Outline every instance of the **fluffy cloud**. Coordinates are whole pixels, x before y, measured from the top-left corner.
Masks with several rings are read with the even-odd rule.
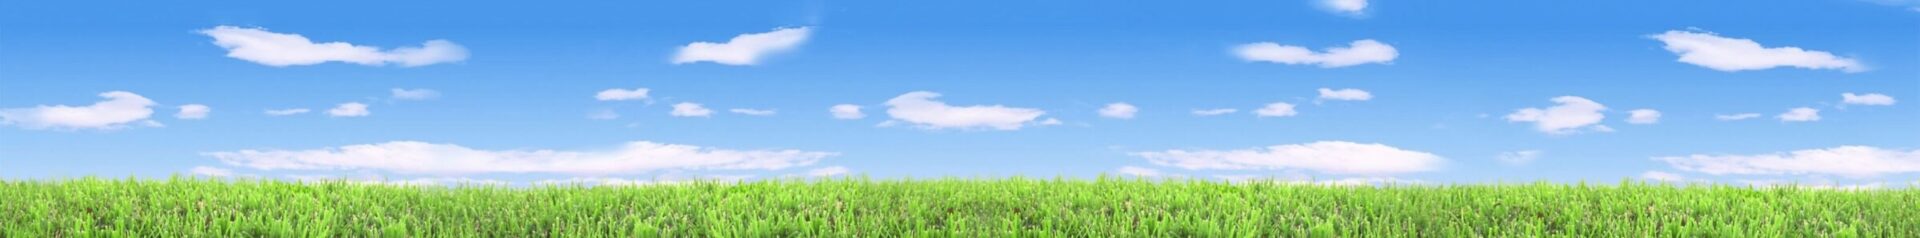
[[[1334,47],[1326,49],[1324,53],[1316,52],[1302,46],[1282,45],[1271,42],[1264,42],[1241,45],[1236,48],[1235,52],[1241,59],[1256,62],[1267,62],[1280,63],[1292,65],[1299,64],[1317,65],[1323,68],[1337,68],[1372,63],[1382,64],[1391,62],[1398,54],[1396,49],[1389,45],[1370,39],[1353,41],[1348,47]]]
[[[271,116],[284,116],[307,113],[311,111],[310,109],[302,108],[294,108],[290,109],[273,109],[265,110],[264,113]]]
[[[807,171],[807,175],[813,177],[822,177],[839,176],[844,175],[850,173],[850,169],[842,166],[829,166],[831,167],[826,167],[814,169]]]
[[[376,47],[354,45],[346,42],[334,42],[316,43],[301,35],[270,32],[260,28],[245,28],[229,26],[218,26],[213,28],[198,32],[214,38],[214,44],[228,50],[227,56],[265,65],[277,67],[318,64],[335,61],[365,65],[383,65],[391,63],[407,67],[421,66],[442,63],[463,61],[469,56],[465,48],[452,42],[444,40],[429,40],[419,47],[405,47],[384,51]]]
[[[614,88],[616,89],[609,89],[599,92],[595,95],[595,99],[601,101],[643,100],[648,99],[650,90],[646,88],[624,89]]]
[[[1121,102],[1119,103],[1112,103],[1107,105],[1099,110],[1098,109],[1098,114],[1103,117],[1123,119],[1132,119],[1138,111],[1138,107],[1127,103]]]
[[[106,99],[87,106],[41,105],[30,108],[10,108],[0,109],[0,125],[14,125],[27,129],[59,129],[64,130],[87,129],[118,129],[132,123],[141,122],[150,125],[159,125],[150,120],[155,102],[134,93],[122,91],[112,91],[98,94],[98,96]]]
[[[1320,88],[1318,91],[1318,100],[1325,100],[1348,101],[1364,101],[1369,100],[1373,97],[1369,92],[1358,89],[1340,89]]]
[[[1757,118],[1761,116],[1761,114],[1755,113],[1740,113],[1738,114],[1720,114],[1714,116],[1716,120],[1725,121],[1733,121],[1750,119]]]
[[[1863,105],[1892,105],[1896,103],[1895,99],[1887,95],[1874,93],[1861,94],[1847,93],[1842,94],[1844,104]]]
[[[890,122],[904,122],[928,129],[978,129],[1017,130],[1046,113],[1038,109],[1010,107],[999,105],[951,106],[944,102],[934,100],[941,96],[938,92],[916,91],[901,95],[886,101],[888,115],[893,118]]]
[[[1253,112],[1259,117],[1287,117],[1294,116],[1298,114],[1295,109],[1295,105],[1281,102],[1274,102],[1276,103],[1271,103]]]
[[[729,112],[746,115],[757,116],[771,116],[778,113],[774,110],[756,109],[740,108],[729,109]]]
[[[1117,169],[1116,172],[1120,174],[1125,175],[1144,177],[1157,177],[1162,175],[1162,173],[1156,169],[1132,166],[1124,166]]]
[[[771,54],[793,50],[805,41],[810,36],[810,28],[806,27],[798,28],[780,28],[771,32],[743,34],[735,37],[725,43],[703,42],[695,42],[681,48],[673,60],[673,64],[695,63],[705,61],[728,65],[754,65],[763,57]]]
[[[1821,119],[1820,115],[1818,114],[1819,110],[1817,109],[1807,107],[1791,108],[1788,111],[1776,116],[1777,119],[1784,122],[1806,122],[1817,121]]]
[[[1668,31],[1648,37],[1664,42],[1666,50],[1679,55],[1678,61],[1721,71],[1731,72],[1749,70],[1761,70],[1779,67],[1793,67],[1811,69],[1834,69],[1849,72],[1861,72],[1867,69],[1854,59],[1839,57],[1827,52],[1808,50],[1795,47],[1777,47],[1769,48],[1749,39],[1732,38],[1722,37],[1710,32]]]
[[[263,170],[309,170],[314,171],[337,170],[370,170],[409,174],[546,173],[575,174],[618,174],[643,172],[666,169],[775,170],[812,164],[837,153],[790,150],[732,150],[642,141],[631,142],[610,150],[585,151],[541,150],[484,150],[449,144],[440,144],[412,141],[395,141],[376,144],[365,144],[307,150],[247,150],[203,153],[228,165]]]
[[[1605,106],[1591,100],[1575,96],[1561,96],[1550,99],[1559,105],[1546,108],[1523,108],[1506,116],[1506,120],[1513,122],[1533,122],[1537,130],[1550,134],[1568,134],[1577,133],[1584,129],[1590,129],[1598,131],[1608,131],[1605,127],[1598,124],[1606,117],[1600,112],[1606,109]]]
[[[341,104],[327,111],[328,116],[333,117],[362,117],[370,115],[370,111],[368,109],[368,105],[356,102],[350,102]]]
[[[1831,148],[1801,150],[1779,153],[1748,155],[1715,155],[1699,154],[1684,156],[1656,157],[1652,160],[1663,161],[1678,170],[1718,175],[1737,175],[1826,174],[1853,177],[1871,177],[1887,174],[1920,172],[1920,150],[1905,151],[1864,146],[1840,146]]]
[[[424,100],[436,98],[440,96],[440,93],[434,90],[428,89],[412,89],[392,88],[390,91],[391,98],[399,100]]]
[[[858,105],[848,104],[838,104],[830,107],[829,110],[833,118],[849,120],[864,118],[866,115],[861,111],[862,107]]]
[[[1341,13],[1355,15],[1363,14],[1369,4],[1367,0],[1319,0],[1319,4],[1327,9]]]
[[[1264,148],[1233,150],[1172,150],[1156,152],[1137,152],[1132,155],[1145,158],[1154,164],[1189,169],[1210,169],[1239,170],[1258,169],[1281,170],[1301,169],[1330,174],[1394,174],[1435,170],[1441,166],[1443,159],[1436,155],[1424,152],[1405,150],[1381,144],[1365,144],[1342,141],[1321,141],[1304,144],[1274,145]]]
[[[1512,165],[1525,165],[1530,163],[1535,160],[1543,154],[1543,152],[1538,150],[1524,150],[1520,151],[1501,152],[1496,158],[1499,161],[1505,164]]]
[[[1657,123],[1662,115],[1659,111],[1650,109],[1637,109],[1629,111],[1629,117],[1626,121],[1631,124],[1652,124]]]
[[[1220,108],[1216,109],[1195,109],[1190,112],[1193,114],[1199,116],[1214,116],[1234,113],[1237,112],[1237,109],[1227,108]]]
[[[182,105],[178,107],[178,111],[174,116],[179,119],[195,120],[199,119],[203,119],[207,117],[211,110],[209,106],[198,104],[188,104],[186,105]]]
[[[702,104],[687,102],[683,102],[672,105],[672,109],[669,114],[669,115],[677,117],[710,117],[713,112],[711,109],[705,108]]]

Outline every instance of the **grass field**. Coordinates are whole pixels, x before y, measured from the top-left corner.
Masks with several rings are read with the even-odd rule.
[[[1643,183],[1383,186],[1333,186],[1259,182],[1164,181],[1107,178],[1087,180],[1011,179],[878,180],[848,179],[804,181],[712,182],[640,186],[461,187],[372,185],[344,182],[235,181],[176,178],[165,180],[0,181],[0,237],[85,237],[108,236],[159,237],[549,237],[610,236],[614,237],[917,236],[1036,236],[1339,237],[1454,237],[1499,236],[1546,237],[1920,237],[1920,189],[1834,190],[1716,186],[1673,186]]]

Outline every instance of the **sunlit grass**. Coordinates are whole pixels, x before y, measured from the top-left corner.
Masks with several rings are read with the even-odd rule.
[[[352,183],[193,179],[183,177],[164,180],[83,179],[52,181],[0,181],[0,237],[81,237],[104,236],[161,237],[420,237],[536,237],[559,236],[669,237],[856,236],[1041,236],[1055,234],[1102,237],[1173,236],[1210,237],[1330,237],[1403,236],[1445,237],[1512,236],[1648,237],[1653,236],[1764,237],[1920,237],[1920,189],[1841,190],[1715,186],[1675,186],[1624,181],[1605,185],[1544,183],[1493,185],[1341,186],[1266,182],[1232,183],[1199,180],[1077,179],[990,179],[876,180],[857,178],[803,181],[708,182],[637,186],[548,186],[526,187],[480,186],[401,186]]]

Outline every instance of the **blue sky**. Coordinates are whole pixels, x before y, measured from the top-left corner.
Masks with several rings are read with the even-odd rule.
[[[1410,181],[1446,183],[1653,180],[1747,184],[1791,182],[1829,186],[1907,187],[1920,176],[1920,113],[1905,101],[1920,94],[1920,4],[1898,1],[1452,1],[1239,1],[1206,3],[1004,2],[775,1],[753,2],[511,4],[355,2],[333,4],[1,2],[0,6],[0,179],[149,176],[189,174],[286,179],[330,178],[397,181],[660,181],[703,178],[770,178],[857,174],[879,177],[1090,177],[1102,174],[1228,179],[1254,177],[1327,181]],[[842,103],[861,107],[858,119],[837,118],[828,109]],[[182,105],[206,106],[204,117],[180,116]],[[673,113],[681,103],[698,104],[710,113]],[[431,90],[430,97],[400,97],[393,90]],[[308,109],[307,113],[275,116],[268,110]],[[1233,113],[1207,116],[1194,111],[1233,108]],[[1117,102],[1134,109],[1100,112]],[[625,97],[596,98],[614,88]]]

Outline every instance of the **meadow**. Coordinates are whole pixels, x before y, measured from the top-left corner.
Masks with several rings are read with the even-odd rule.
[[[736,182],[702,182],[632,186],[409,186],[340,182],[295,182],[264,180],[221,180],[178,177],[167,179],[92,179],[0,181],[0,237],[720,237],[1046,237],[1055,236],[1130,237],[1153,236],[1198,237],[1920,237],[1920,189],[1833,190],[1790,187],[1763,188],[1716,185],[1675,185],[1630,181],[1594,184],[1529,183],[1521,184],[1345,186],[1276,182],[1227,182],[1196,180],[1153,180],[1105,177],[1093,179],[1034,179],[1030,178],[885,180],[854,178]]]

